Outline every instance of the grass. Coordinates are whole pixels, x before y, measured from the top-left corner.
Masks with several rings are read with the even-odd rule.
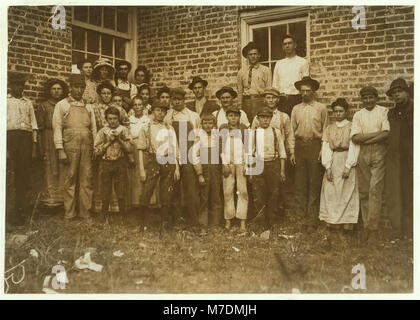
[[[35,231],[24,244],[17,246],[10,241],[11,234],[6,235],[5,271],[24,260],[25,276],[22,282],[15,284],[9,279],[9,293],[41,293],[44,279],[59,262],[65,267],[69,281],[64,290],[56,290],[62,293],[196,293],[291,293],[294,287],[303,293],[408,293],[413,291],[413,242],[408,240],[399,240],[392,242],[387,230],[382,231],[383,239],[374,245],[360,245],[357,235],[344,235],[339,232],[330,233],[325,227],[320,227],[313,235],[302,232],[302,221],[289,210],[277,230],[272,231],[268,240],[263,240],[259,236],[263,229],[250,223],[248,235],[241,235],[236,229],[229,233],[221,229],[214,229],[203,235],[181,228],[162,233],[155,227],[156,219],[153,215],[146,231],[139,232],[136,217],[132,216],[122,225],[108,224],[95,220],[88,223],[82,221],[66,223],[61,214],[41,210],[35,219],[31,230]],[[91,251],[92,261],[104,266],[102,272],[79,270],[73,265],[75,261],[87,251]],[[355,290],[351,288],[352,268],[359,263],[366,267],[366,290]],[[14,277],[18,280],[22,274],[21,268],[16,268]],[[29,254],[32,248],[39,253],[38,259]],[[125,254],[121,257],[114,256],[113,252],[119,250]],[[28,228],[18,233],[29,232]],[[279,237],[279,234],[293,237]]]

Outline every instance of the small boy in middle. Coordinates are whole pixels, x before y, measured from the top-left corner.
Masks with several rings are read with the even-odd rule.
[[[127,163],[131,166],[135,165],[134,159],[131,153],[131,136],[128,128],[120,124],[120,113],[118,109],[114,107],[108,107],[105,111],[105,116],[108,126],[104,126],[97,134],[95,138],[94,151],[96,157],[100,158],[99,169],[100,179],[101,183],[100,188],[100,192],[102,199],[102,211],[107,215],[112,192],[113,182],[114,182],[116,197],[117,195],[120,216],[122,219],[125,215],[126,193],[125,188],[127,184]]]
[[[209,113],[204,113],[201,117],[201,129],[193,147],[194,168],[197,174],[200,186],[200,209],[198,219],[201,226],[205,228],[209,227],[218,227],[221,221],[223,204],[222,187],[222,168],[220,159],[221,145],[221,140],[218,134],[216,117]]]
[[[226,222],[225,228],[230,230],[232,218],[236,218],[240,220],[240,231],[246,231],[246,223],[248,207],[248,203],[247,180],[245,174],[245,153],[244,142],[246,126],[240,122],[241,110],[236,106],[231,106],[226,112],[228,123],[220,126],[219,133],[222,137],[222,153],[223,181],[224,205],[224,215]],[[234,197],[235,183],[238,197],[236,208]]]
[[[269,107],[265,107],[257,113],[258,121],[258,128],[253,132],[252,139],[252,149],[257,159],[264,160],[264,165],[263,172],[258,175],[250,176],[254,198],[253,199],[257,214],[256,219],[260,216],[265,216],[266,227],[269,228],[275,224],[276,211],[280,192],[281,182],[285,182],[286,178],[285,173],[285,168],[286,154],[283,135],[281,134],[280,130],[270,126],[273,115],[273,110]]]

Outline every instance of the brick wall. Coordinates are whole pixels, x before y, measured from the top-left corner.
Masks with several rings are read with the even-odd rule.
[[[177,86],[186,87],[190,82],[193,75],[199,75],[209,81],[208,92],[214,96],[215,91],[224,85],[230,85],[236,88],[236,77],[240,62],[239,7],[140,7],[138,11],[138,48],[139,58],[138,63],[146,65],[153,73],[152,86],[160,87],[164,84],[170,87]],[[193,99],[192,92],[188,90],[188,98]]]
[[[35,101],[42,99],[43,84],[47,78],[56,77],[66,80],[71,71],[71,20],[70,7],[66,8],[67,17],[65,30],[54,30],[51,25],[51,21],[47,20],[52,16],[51,11],[52,6],[16,6],[8,8],[8,40],[10,43],[8,46],[8,70],[14,70],[32,74],[33,77],[25,91],[25,95]]]
[[[409,81],[413,81],[414,73],[414,7],[402,7],[366,6],[366,29],[354,30],[351,25],[351,21],[355,15],[352,11],[352,7],[313,7],[310,12],[310,38],[311,74],[322,82],[318,95],[320,100],[326,103],[330,103],[337,97],[346,97],[353,107],[359,108],[361,104],[358,93],[361,87],[365,85],[372,85],[377,88],[380,96],[380,104],[388,106],[393,105],[385,94],[391,82],[397,77],[402,77]]]

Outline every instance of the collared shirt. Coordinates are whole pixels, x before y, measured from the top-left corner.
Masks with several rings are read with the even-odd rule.
[[[216,118],[216,123],[218,128],[220,128],[223,124],[227,124],[228,122],[226,114],[226,112],[223,108],[219,108],[221,109],[215,111],[212,113]],[[240,110],[240,123],[247,127],[251,126],[250,125],[246,113],[242,110]]]
[[[237,75],[237,83],[238,89],[239,101],[241,101],[243,95],[262,94],[264,90],[271,87],[271,82],[272,76],[270,68],[267,67],[258,63],[252,69],[251,85],[249,87],[249,72],[250,66],[247,64],[242,68],[239,71]]]
[[[97,102],[98,100],[98,95],[96,91],[97,85],[97,84],[95,81],[88,79],[85,80],[86,85],[82,98],[84,99],[87,104],[92,104]]]
[[[63,129],[63,120],[68,116],[69,110],[71,106],[78,107],[86,108],[89,114],[91,120],[90,129],[92,133],[93,138],[95,138],[97,131],[96,126],[95,115],[91,105],[85,105],[84,100],[82,99],[77,101],[70,96],[58,102],[55,107],[53,116],[53,120],[54,142],[57,149],[63,149],[63,135],[62,137]]]
[[[290,95],[294,95],[299,94],[299,91],[295,88],[294,83],[301,80],[305,76],[309,76],[309,65],[306,59],[296,55],[292,58],[285,58],[277,61],[274,69],[273,80],[273,87],[277,89],[281,93]]]
[[[172,121],[189,121],[193,128],[194,129],[195,129],[199,128],[201,120],[199,114],[193,111],[192,111],[186,107],[185,107],[180,111],[178,111],[174,109],[169,109],[164,119],[164,122],[170,125],[172,125]]]
[[[245,152],[249,150],[249,148],[245,148],[245,143],[250,143],[249,139],[245,137],[246,126],[240,123],[237,128],[230,128],[229,124],[224,124],[220,127],[219,132],[222,138],[222,149],[221,156],[223,164],[245,164]],[[226,136],[223,135],[226,134]]]
[[[284,139],[279,129],[273,128],[276,134],[276,138],[274,135],[273,129],[270,125],[269,127],[265,128],[260,127],[254,130],[252,134],[257,136],[252,137],[252,147],[253,153],[255,153],[257,157],[266,161],[270,161],[274,160],[278,158],[282,159],[286,159],[286,153],[284,143]],[[277,146],[275,146],[275,141],[277,141]]]
[[[219,164],[221,150],[221,139],[218,133],[218,129],[214,129],[209,133],[202,129],[199,129],[197,133],[196,138],[194,144],[192,148],[192,161],[193,165],[204,164]],[[201,169],[196,173],[198,174],[202,173]]]
[[[131,138],[136,139],[139,137],[140,131],[142,127],[147,127],[150,123],[150,118],[146,116],[141,116],[143,117],[138,118],[133,115],[129,117],[130,127]]]
[[[38,127],[36,119],[32,102],[27,98],[23,97],[19,98],[16,98],[9,94],[7,97],[7,130],[18,130],[29,131],[38,130]]]
[[[196,112],[200,115],[202,111],[207,100],[206,97],[203,96],[200,100],[195,99],[195,104]]]
[[[95,138],[94,149],[96,154],[102,155],[100,159],[107,160],[117,160],[125,156],[124,150],[121,144],[116,140],[110,145],[105,149],[104,146],[107,143],[111,141],[110,138],[113,133],[117,132],[123,142],[126,148],[129,148],[129,144],[131,140],[131,137],[128,128],[120,125],[116,128],[105,127],[101,128]]]
[[[326,127],[328,123],[328,113],[327,108],[325,105],[314,100],[308,104],[303,102],[295,106],[292,111],[291,118],[291,127],[294,134],[291,140],[291,147],[290,152],[294,155],[295,142],[295,138],[317,138],[321,139],[323,132]]]
[[[280,111],[276,108],[273,112],[273,116],[269,126],[280,130],[281,134],[282,135],[285,142],[285,146],[287,150],[290,150],[292,146],[292,142],[294,133],[291,129],[291,125],[289,116],[285,113]],[[253,121],[252,124],[251,128],[255,130],[258,126],[259,128],[259,123],[258,116],[256,116]]]
[[[353,121],[350,136],[352,137],[357,134],[365,134],[372,133],[380,131],[390,131],[390,126],[388,118],[388,108],[381,106],[377,105],[372,109],[370,111],[364,108],[356,112],[353,117]]]
[[[136,85],[131,83],[127,80],[125,81],[121,79],[117,79],[117,86],[118,88],[126,91],[130,90],[130,99],[133,99],[138,93],[138,91]]]
[[[137,140],[137,150],[147,151],[151,153],[155,153],[157,157],[166,157],[171,154],[175,154],[177,159],[179,159],[178,145],[175,131],[172,126],[170,126],[162,122],[152,120],[148,126],[143,126],[139,132],[139,136]]]

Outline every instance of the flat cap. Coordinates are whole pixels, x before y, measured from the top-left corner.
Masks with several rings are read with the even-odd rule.
[[[277,89],[273,88],[267,88],[269,89],[265,89],[263,93],[263,96],[270,95],[272,95],[278,97],[280,96],[280,92]]]
[[[226,114],[227,116],[230,113],[236,113],[240,115],[241,111],[238,106],[234,105],[231,106],[227,109]]]
[[[70,85],[81,84],[86,85],[85,83],[85,79],[83,75],[79,74],[71,74],[69,80]]]
[[[377,97],[378,97],[378,93],[376,89],[374,87],[370,86],[367,86],[363,87],[360,91],[360,96],[363,96],[367,94],[371,94]]]
[[[390,86],[390,89],[386,92],[387,96],[391,96],[394,89],[398,88],[407,92],[410,92],[410,90],[405,80],[401,78],[396,78],[398,79],[393,80]]]
[[[182,88],[179,87],[171,89],[170,93],[171,97],[177,96],[180,97],[184,98],[186,94],[186,93]]]
[[[265,107],[261,109],[257,114],[257,116],[267,116],[272,117],[273,115],[273,111],[272,109],[268,107]]]

